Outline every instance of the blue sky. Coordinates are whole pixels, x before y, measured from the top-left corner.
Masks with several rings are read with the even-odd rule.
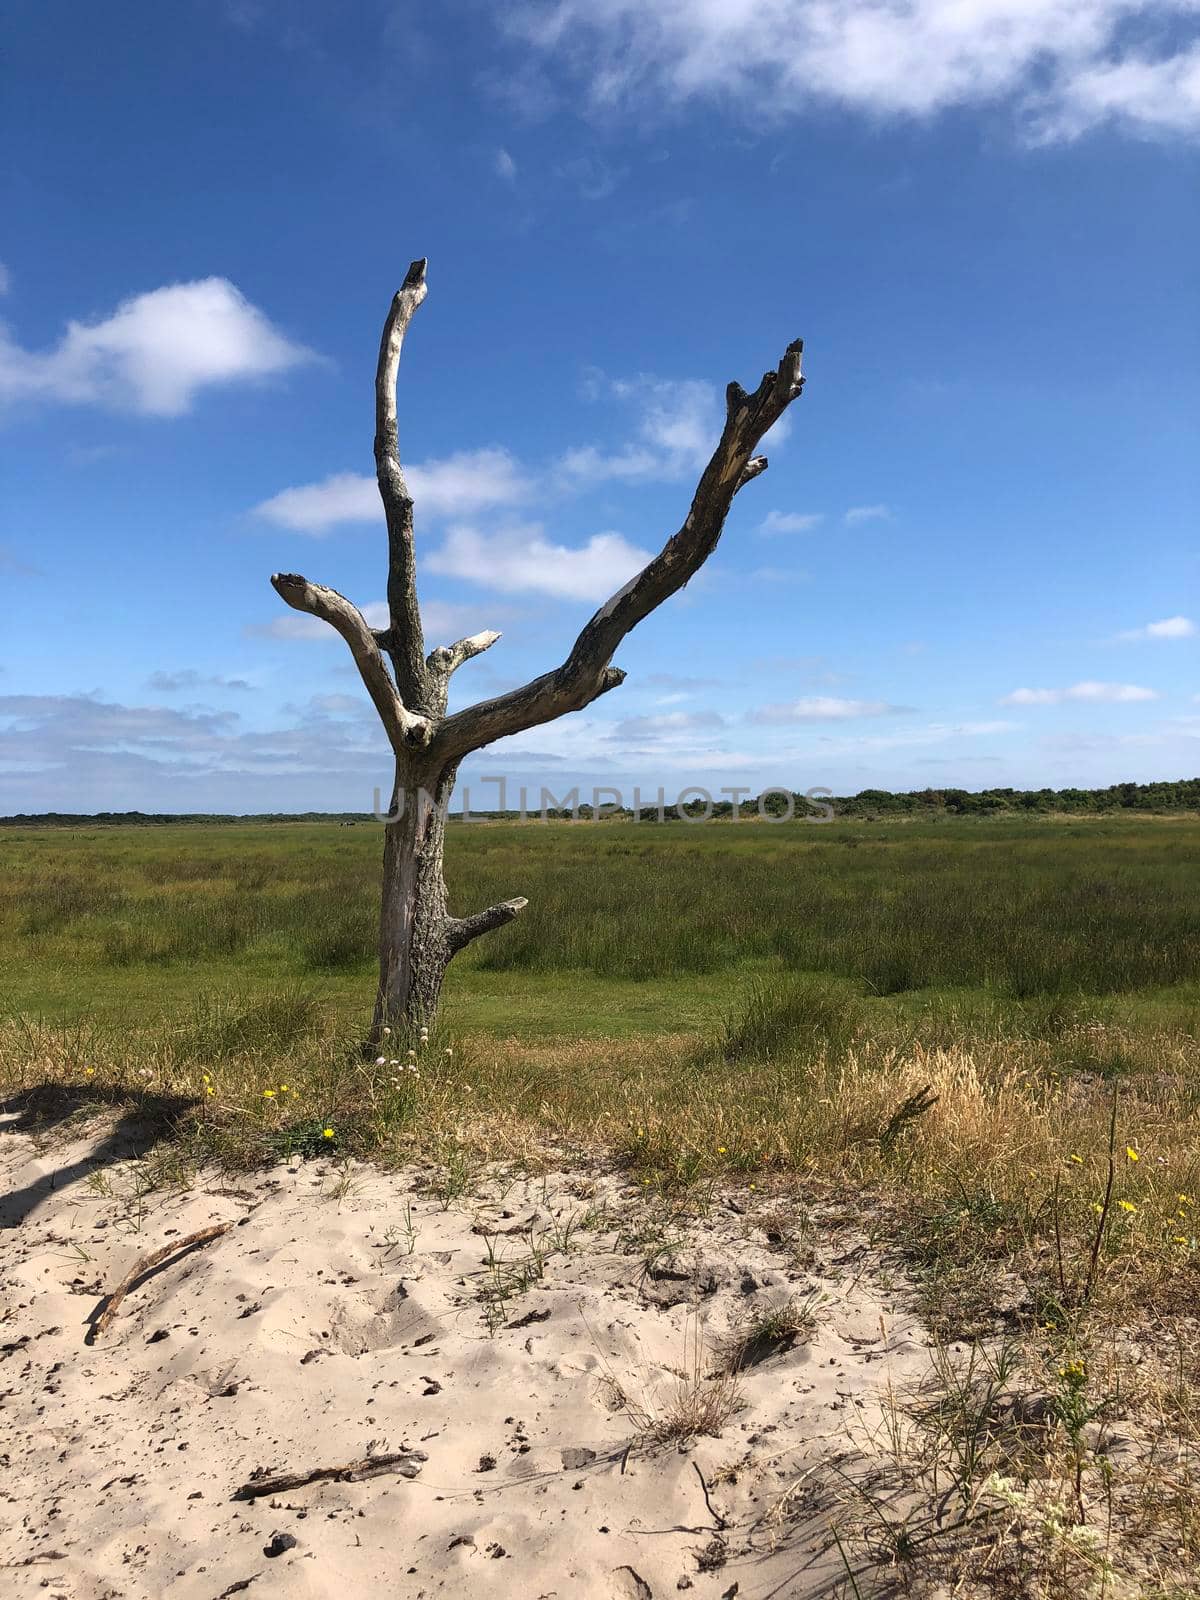
[[[0,296],[0,811],[365,809],[389,776],[386,746],[341,641],[276,599],[268,574],[297,570],[369,607],[383,597],[384,543],[371,480],[372,375],[382,318],[411,258],[429,256],[430,294],[406,341],[399,394],[401,445],[416,495],[428,645],[496,627],[504,639],[454,678],[460,698],[488,696],[558,663],[588,615],[678,526],[716,432],[725,382],[751,384],[802,334],[808,384],[703,574],[624,643],[625,685],[584,712],[493,747],[465,769],[476,805],[495,802],[484,774],[559,792],[573,785],[887,788],[1093,785],[1200,771],[1200,625],[1197,444],[1200,44],[1186,0],[586,0],[498,6],[195,0],[101,8],[17,0],[7,26]]]

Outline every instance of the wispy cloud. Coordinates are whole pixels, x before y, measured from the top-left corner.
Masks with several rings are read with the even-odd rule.
[[[1137,685],[1091,681],[1082,681],[1068,687],[1058,688],[1019,688],[1002,697],[999,703],[1007,705],[1052,705],[1068,702],[1084,702],[1118,704],[1150,701],[1159,698],[1155,690]]]
[[[610,741],[625,746],[675,744],[681,741],[691,742],[697,733],[708,734],[725,726],[725,719],[715,711],[669,713],[628,717],[616,723],[607,736]]]
[[[526,0],[506,12],[506,26],[539,55],[583,82],[591,107],[646,116],[682,102],[709,99],[756,120],[789,118],[832,103],[876,118],[926,118],[955,108],[1007,104],[1032,138],[1066,141],[1106,123],[1141,135],[1200,132],[1200,48],[1183,21],[1194,8],[1190,0],[981,0],[966,6],[940,0],[753,0],[721,5],[703,0]]]
[[[573,184],[582,199],[595,202],[607,199],[620,185],[627,175],[628,168],[611,166],[595,155],[584,155],[563,163],[556,169],[557,175]]]
[[[811,574],[803,569],[765,565],[752,569],[748,575],[750,581],[778,585],[786,585],[811,582]]]
[[[564,599],[597,601],[605,599],[631,578],[650,560],[650,553],[629,544],[621,534],[612,531],[595,534],[583,546],[569,547],[547,541],[540,524],[517,525],[489,535],[467,526],[451,527],[441,548],[430,553],[425,562],[429,571],[478,583],[499,591],[541,593]]]
[[[770,510],[756,531],[761,535],[769,537],[780,535],[808,533],[817,527],[824,519],[824,513],[799,513]]]
[[[416,464],[406,469],[406,478],[419,515],[466,516],[488,507],[517,504],[532,492],[531,480],[507,450],[494,447],[458,452],[448,457]],[[376,479],[366,475],[341,472],[316,483],[286,489],[254,507],[252,515],[298,532],[320,538],[339,525],[382,522],[382,513]]]
[[[12,277],[8,268],[4,263],[0,262],[0,296],[7,295],[11,289],[12,281]]]
[[[194,669],[184,669],[173,672],[160,670],[152,673],[146,681],[147,688],[160,693],[176,693],[206,688],[217,688],[243,691],[250,690],[252,686],[248,680],[241,678],[233,678],[218,674],[205,675]]]
[[[609,480],[642,481],[654,479],[676,479],[701,468],[711,454],[721,430],[721,412],[715,387],[701,380],[667,380],[644,375],[630,379],[612,379],[594,373],[591,390],[617,400],[634,414],[635,441],[613,452],[589,445],[566,451],[560,462],[561,475],[574,487]]]
[[[120,704],[97,695],[0,695],[0,725],[6,757],[0,768],[0,809],[123,810],[276,810],[281,803],[301,809],[314,803],[369,806],[372,786],[388,771],[387,743],[368,701],[346,698],[345,712],[333,706],[344,697],[321,696],[307,706],[287,708],[291,721],[275,729],[247,728],[233,711]]]
[[[851,507],[845,512],[843,520],[847,526],[855,526],[874,521],[886,521],[891,519],[891,510],[886,504],[878,503]]]
[[[496,174],[503,180],[510,183],[514,182],[517,176],[517,164],[507,149],[501,147],[496,150],[493,161],[493,167]]]
[[[1116,637],[1123,641],[1158,640],[1171,640],[1194,637],[1197,633],[1197,625],[1193,620],[1181,615],[1172,617],[1149,623],[1141,627],[1123,631]]]
[[[21,348],[4,329],[0,329],[0,401],[44,401],[101,406],[170,418],[187,412],[198,394],[205,389],[265,379],[315,359],[312,352],[287,338],[225,278],[214,278],[160,288],[124,301],[110,316],[94,322],[70,322],[58,345],[41,352]]]
[[[787,703],[768,705],[752,711],[748,719],[755,723],[773,725],[827,721],[843,721],[899,714],[909,712],[913,709],[881,701],[852,699],[830,696],[806,696]]]
[[[635,482],[656,480],[674,481],[696,474],[708,461],[722,431],[724,411],[716,386],[704,380],[663,378],[645,374],[630,378],[615,378],[593,370],[584,389],[592,398],[615,400],[634,418],[634,440],[618,449],[608,450],[591,444],[567,450],[560,459],[557,477],[567,488],[577,488],[608,480]],[[788,436],[792,421],[785,415],[764,436],[761,447],[764,452],[781,445]]]

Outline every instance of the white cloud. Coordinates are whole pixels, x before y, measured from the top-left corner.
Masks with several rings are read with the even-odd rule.
[[[791,702],[766,706],[750,712],[749,720],[756,723],[778,725],[803,722],[852,720],[900,713],[908,708],[879,701],[869,701],[828,696],[806,696]]]
[[[458,452],[446,458],[424,462],[404,469],[418,515],[465,516],[489,506],[517,504],[531,492],[532,484],[510,454],[504,449],[494,447]],[[341,472],[316,483],[286,489],[256,506],[252,514],[294,531],[320,537],[340,524],[382,521],[382,511],[375,477]]]
[[[1157,691],[1136,685],[1087,681],[1083,681],[1064,688],[1019,688],[1001,698],[1000,703],[1010,705],[1051,705],[1066,702],[1118,703],[1142,702],[1157,699]]]
[[[645,110],[701,98],[734,105],[756,119],[789,117],[831,102],[876,117],[927,117],[957,107],[1006,104],[1043,139],[1068,139],[1108,122],[1141,134],[1200,132],[1200,52],[1191,37],[1171,24],[1195,11],[1194,0],[798,0],[556,0],[527,0],[509,11],[506,25],[525,42],[585,80],[593,107]]]
[[[1036,121],[1037,130],[1045,140],[1074,138],[1101,122],[1115,122],[1149,134],[1194,134],[1200,126],[1200,47],[1195,46],[1154,60],[1144,55],[1131,55],[1119,60],[1096,60],[1080,66],[1063,84],[1060,96],[1050,98]]]
[[[699,473],[708,462],[723,429],[724,409],[716,387],[708,381],[692,379],[664,379],[645,374],[632,378],[613,378],[592,371],[585,389],[593,398],[612,397],[628,408],[635,417],[635,441],[612,453],[589,444],[566,451],[559,463],[559,476],[570,489],[608,480],[635,482],[658,480],[672,481]],[[762,453],[785,442],[791,430],[791,419],[785,414],[764,436],[760,446]]]
[[[886,521],[891,519],[890,508],[884,503],[851,507],[844,513],[844,523],[849,526],[856,526],[872,521]]]
[[[317,483],[285,489],[253,508],[253,514],[284,527],[310,535],[322,535],[337,524],[381,520],[382,514],[377,485],[374,478],[352,473],[333,474]]]
[[[823,513],[787,513],[772,509],[767,515],[756,531],[760,534],[768,537],[777,535],[809,532],[824,520]]]
[[[514,182],[517,175],[517,166],[511,154],[501,146],[495,152],[493,164],[496,175],[507,182]]]
[[[1196,623],[1185,616],[1177,615],[1133,629],[1125,631],[1118,635],[1119,639],[1127,641],[1148,640],[1166,640],[1193,637],[1198,632]]]
[[[705,734],[725,726],[724,718],[715,711],[669,713],[629,717],[616,723],[606,737],[613,742],[627,745],[633,743],[640,745],[674,745],[682,741],[690,747],[697,733]]]
[[[218,688],[238,690],[249,690],[253,686],[244,678],[235,678],[220,674],[202,674],[195,669],[183,669],[174,672],[159,670],[152,673],[146,681],[146,688],[163,693],[174,693],[207,688]]]
[[[8,294],[11,288],[12,280],[10,271],[4,263],[0,262],[0,296]]]
[[[415,465],[405,473],[418,510],[441,516],[462,516],[486,507],[519,503],[532,492],[532,484],[506,449],[493,447],[470,451],[457,452],[448,457]]]
[[[167,286],[126,300],[107,318],[89,323],[71,321],[57,346],[45,352],[25,351],[0,328],[0,400],[53,400],[75,404],[94,404],[156,416],[178,416],[189,410],[197,393],[205,388],[267,378],[314,359],[313,353],[289,340],[226,279],[212,278]]]
[[[811,582],[811,574],[803,569],[791,569],[768,565],[752,569],[748,575],[749,581],[781,585]]]
[[[511,527],[488,536],[464,525],[450,529],[442,547],[428,556],[425,564],[435,573],[466,579],[503,592],[530,591],[567,599],[599,601],[606,598],[635,575],[650,559],[650,553],[632,546],[617,532],[594,534],[582,548],[572,548],[548,542],[538,524]]]
[[[667,380],[644,375],[631,379],[605,379],[597,374],[595,387],[627,405],[636,416],[636,441],[615,453],[606,453],[591,445],[567,451],[560,463],[562,475],[573,485],[593,483],[609,479],[636,481],[678,478],[702,468],[709,458],[722,429],[722,414],[715,386],[702,380]]]

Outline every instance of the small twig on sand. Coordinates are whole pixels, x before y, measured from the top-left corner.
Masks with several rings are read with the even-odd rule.
[[[388,1472],[393,1472],[410,1479],[417,1476],[427,1458],[427,1453],[417,1450],[371,1456],[341,1466],[319,1467],[303,1472],[287,1472],[278,1474],[254,1476],[231,1496],[236,1501],[254,1500],[271,1494],[293,1490],[323,1480],[354,1482]]]
[[[710,1497],[708,1487],[702,1472],[698,1464],[693,1462],[693,1467],[700,1482],[705,1503],[710,1514],[713,1518],[718,1531],[725,1530],[728,1526],[726,1519],[717,1512],[713,1506]]]
[[[175,1240],[137,1261],[132,1269],[108,1295],[103,1307],[93,1318],[86,1339],[87,1344],[93,1343],[111,1324],[123,1300],[132,1287],[145,1275],[171,1258],[226,1234],[233,1225],[231,1221],[196,1231],[180,1240]]]

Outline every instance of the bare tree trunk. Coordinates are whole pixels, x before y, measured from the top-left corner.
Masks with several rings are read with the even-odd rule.
[[[476,937],[515,918],[528,902],[522,897],[502,902],[470,917],[458,918],[448,914],[444,867],[444,840],[447,809],[457,773],[457,763],[440,767],[427,761],[399,760],[385,837],[379,947],[380,971],[372,1035],[375,1044],[382,1038],[385,1025],[410,1034],[434,1022],[446,971],[455,954]]]
[[[426,298],[425,260],[413,261],[386,318],[376,369],[376,473],[388,535],[388,625],[375,630],[349,599],[298,574],[275,573],[271,583],[287,605],[328,622],[345,639],[395,755],[395,786],[385,842],[379,948],[380,974],[372,1038],[377,1044],[386,1026],[412,1032],[434,1021],[445,972],[454,955],[473,939],[512,920],[528,903],[522,898],[507,900],[465,918],[449,916],[443,870],[446,810],[460,761],[477,749],[584,707],[622,683],[626,674],[610,664],[613,654],[630,630],[690,580],[715,549],[735,495],[767,469],[767,459],[752,452],[802,390],[802,342],[796,339],[751,394],[732,382],[726,390],[726,421],[711,459],[701,475],[684,522],[653,559],[591,616],[562,665],[505,694],[447,715],[449,679],[458,668],[495,644],[501,635],[487,630],[426,653],[416,583],[413,506],[399,455],[396,384],[402,344],[413,315]]]
[[[399,762],[385,834],[379,948],[379,981],[372,1036],[378,1040],[385,1025],[411,1031],[433,1022],[450,953],[447,931],[446,892],[443,870],[445,803],[453,786],[455,768],[449,768],[439,780],[407,763]]]

